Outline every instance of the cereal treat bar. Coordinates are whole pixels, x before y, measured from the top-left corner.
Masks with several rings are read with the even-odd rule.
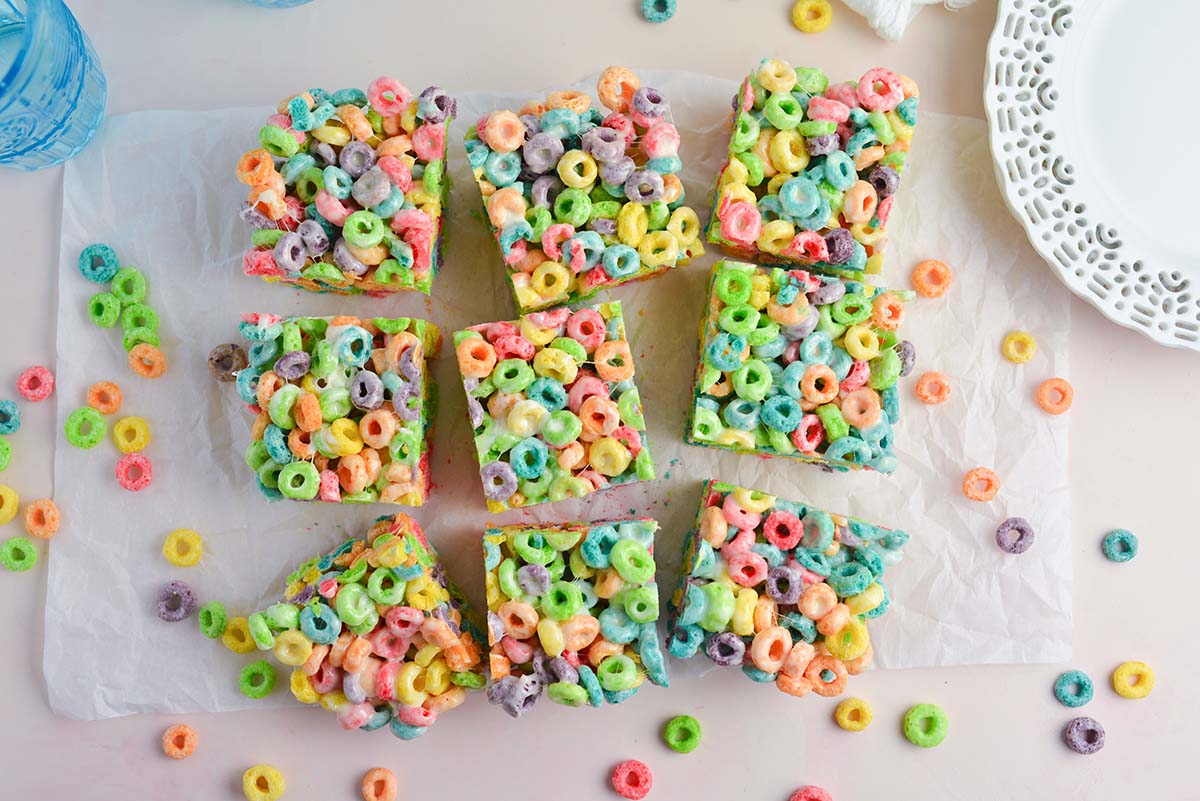
[[[406,318],[310,317],[283,318],[266,314],[247,315],[239,330],[250,343],[247,367],[236,373],[236,391],[257,416],[244,460],[255,473],[259,491],[269,499],[317,500],[338,503],[390,503],[411,506],[423,506],[430,492],[429,456],[437,388],[426,367],[426,357],[436,357],[442,340],[437,327],[423,320]]]
[[[710,479],[704,486],[703,502],[694,529],[685,541],[682,576],[670,603],[668,652],[684,660],[702,650],[716,665],[740,667],[754,682],[773,682],[781,692],[801,697],[811,691],[826,697],[843,693],[848,675],[857,675],[869,665],[873,654],[866,622],[885,613],[891,600],[881,580],[886,567],[899,563],[908,534]]]
[[[869,69],[857,82],[832,84],[818,68],[794,67],[781,60],[767,59],[743,83],[735,99],[728,159],[719,175],[706,236],[732,255],[758,262],[806,266],[825,273],[860,276],[881,272],[886,226],[917,119],[918,89],[913,80],[882,68]]]
[[[515,525],[487,529],[484,539],[491,683],[487,692],[488,699],[516,719],[531,709],[543,692],[553,701],[571,707],[620,703],[636,693],[646,678],[660,686],[669,686],[658,638],[659,599],[655,580],[654,539],[658,524],[650,518],[543,525]]]
[[[893,449],[893,426],[900,419],[896,379],[913,368],[915,350],[910,343],[898,341],[896,330],[903,319],[909,292],[883,290],[847,279],[720,260],[712,269],[708,306],[701,324],[699,361],[686,440],[692,444],[766,456],[784,456],[842,471],[867,468],[890,474],[898,464]]]
[[[610,66],[599,77],[596,94],[607,112],[595,107],[584,92],[552,91],[544,102],[530,101],[518,111],[493,110],[468,131],[465,142],[467,155],[481,193],[487,218],[499,246],[520,312],[586,299],[601,289],[651,277],[703,253],[698,216],[685,202],[680,179],[679,134],[670,120],[669,103],[660,91],[642,85],[632,70]]]
[[[634,381],[634,365],[618,301],[572,310],[564,308],[528,314],[517,321],[476,325],[454,334],[458,364],[462,375],[487,504],[491,512],[591,494],[617,484],[654,479],[654,466],[645,432],[642,404]]]
[[[419,524],[403,513],[379,518],[363,539],[349,539],[330,553],[303,562],[289,577],[283,601],[250,615],[246,624],[258,650],[272,650],[276,661],[292,670],[289,687],[298,700],[334,711],[342,728],[370,731],[387,726],[399,739],[410,740],[424,734],[440,715],[462,704],[470,690],[485,686],[479,631],[469,618],[468,602],[447,577],[446,570]]]
[[[317,291],[380,295],[410,289],[429,294],[441,259],[443,209],[449,190],[445,143],[449,125],[456,112],[456,100],[439,87],[429,86],[416,97],[394,78],[380,77],[363,89],[311,89],[282,100],[259,133],[260,147],[243,154],[237,165],[237,178],[251,188],[240,215],[255,231],[242,263],[244,273]]]

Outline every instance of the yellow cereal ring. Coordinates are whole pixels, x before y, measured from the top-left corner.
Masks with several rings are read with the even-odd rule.
[[[806,147],[803,137],[795,130],[776,132],[771,140],[768,151],[772,165],[781,173],[796,173],[807,168],[811,157]]]
[[[267,765],[255,765],[243,773],[242,786],[245,797],[250,801],[275,801],[285,792],[286,784],[281,773],[274,767]]]
[[[841,702],[835,710],[835,720],[842,729],[853,732],[861,732],[872,722],[873,716],[872,708],[865,700],[858,698],[848,698]]]
[[[336,147],[343,146],[349,142],[351,138],[351,134],[349,130],[339,125],[326,124],[311,131],[311,135],[320,141],[325,142]]]
[[[306,704],[315,704],[318,700],[318,695],[314,689],[311,682],[310,677],[301,670],[297,669],[291,674],[290,683],[290,688],[293,695],[300,702]]]
[[[1141,699],[1149,695],[1154,688],[1155,682],[1155,675],[1153,671],[1146,663],[1138,661],[1129,661],[1118,666],[1112,675],[1112,685],[1115,691],[1124,698],[1135,699]]]
[[[247,617],[234,617],[227,620],[225,631],[221,638],[222,643],[230,650],[239,654],[246,654],[255,650],[256,646],[250,634]]]
[[[561,264],[551,261],[547,261],[542,263],[535,269],[531,278],[531,287],[542,299],[564,296],[569,292],[572,281],[572,276],[569,270]]]
[[[129,453],[142,451],[148,446],[150,439],[150,430],[145,420],[139,417],[131,416],[120,419],[114,426],[113,431],[114,442],[123,453]]]
[[[17,513],[19,504],[19,494],[11,488],[5,485],[0,485],[0,525],[6,524],[14,519]]]
[[[1002,346],[1002,355],[1010,362],[1020,364],[1028,362],[1036,354],[1037,346],[1036,339],[1027,331],[1012,331],[1004,338]]]
[[[792,66],[785,61],[777,59],[764,59],[760,64],[756,72],[757,81],[767,92],[790,92],[796,82],[796,73]]]
[[[590,155],[579,149],[573,149],[565,153],[560,159],[557,166],[557,173],[565,185],[572,188],[589,189],[593,186],[598,176],[598,167],[595,161]]]
[[[794,26],[802,32],[809,33],[817,33],[822,32],[828,28],[832,21],[833,9],[828,0],[798,0],[793,7],[791,16]]]
[[[734,612],[730,622],[731,630],[739,636],[752,636],[754,632],[754,614],[757,607],[758,595],[754,589],[747,587],[743,587],[736,593]]]
[[[789,246],[795,235],[795,228],[793,224],[785,220],[773,220],[762,225],[760,234],[756,243],[759,249],[765,252],[778,255]]]
[[[656,267],[666,264],[672,264],[678,259],[679,251],[679,243],[670,231],[653,231],[642,237],[637,247],[642,264],[648,267]]]
[[[738,159],[731,159],[721,174],[718,183],[719,189],[729,184],[746,184],[749,180],[749,172],[747,167]]]
[[[627,201],[620,210],[617,217],[617,235],[620,242],[636,248],[647,233],[649,224],[647,211],[643,205]]]
[[[294,667],[299,667],[307,661],[313,650],[313,644],[311,640],[298,630],[285,630],[276,636],[274,647],[274,653],[277,660],[283,664]]]
[[[414,662],[409,662],[404,664],[396,674],[394,692],[395,698],[401,703],[407,706],[420,706],[429,695],[425,690],[425,669]]]
[[[167,561],[176,566],[183,567],[193,566],[199,562],[203,552],[203,540],[194,530],[181,528],[171,532],[165,540],[162,549],[163,554]]]
[[[698,241],[701,231],[700,221],[695,211],[689,207],[681,206],[673,211],[667,223],[666,230],[673,234],[678,241],[679,246],[685,248]]]

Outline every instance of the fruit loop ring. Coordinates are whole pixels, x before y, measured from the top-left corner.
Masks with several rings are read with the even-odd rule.
[[[1155,673],[1145,662],[1131,661],[1120,664],[1112,675],[1112,685],[1114,690],[1124,698],[1133,699],[1142,699],[1149,695],[1155,687]]]
[[[227,343],[216,346],[210,353],[207,360],[208,371],[215,380],[222,383],[228,383],[236,381],[237,373],[246,368],[249,364],[246,352],[240,345],[233,343]]]
[[[85,278],[99,284],[107,284],[117,273],[119,269],[119,261],[115,252],[110,246],[100,243],[95,243],[84,248],[78,259],[78,269]]]
[[[69,443],[76,448],[85,449],[93,448],[103,440],[107,433],[107,426],[101,414],[91,407],[82,407],[70,413],[64,426],[64,432]]]
[[[1054,685],[1054,694],[1057,700],[1065,706],[1072,708],[1080,707],[1091,701],[1094,695],[1094,688],[1092,680],[1083,671],[1073,670],[1062,673],[1057,679]]]
[[[615,792],[624,798],[635,801],[645,798],[652,786],[652,775],[649,768],[643,762],[636,760],[626,760],[617,765],[611,776],[611,783]]]
[[[11,460],[12,451],[10,445],[0,436],[0,471],[6,470]]]
[[[938,372],[927,372],[918,379],[915,390],[918,399],[924,403],[931,405],[938,405],[943,403],[951,396],[952,386],[949,379],[945,374]]]
[[[265,660],[259,660],[244,666],[239,675],[239,688],[243,695],[252,699],[260,699],[270,694],[276,685],[277,678],[275,668]]]
[[[4,485],[0,485],[0,525],[6,524],[14,519],[17,513],[19,506],[19,496],[17,492],[10,487]]]
[[[681,715],[673,718],[669,721],[664,731],[664,739],[667,745],[674,751],[678,753],[690,753],[698,747],[701,741],[702,733],[700,724],[693,716]]]
[[[1077,753],[1085,755],[1096,753],[1104,747],[1105,741],[1105,730],[1100,723],[1089,717],[1078,717],[1071,720],[1065,728],[1063,734],[1066,744]]]
[[[237,617],[226,620],[225,629],[220,636],[223,645],[235,653],[246,654],[255,650],[256,646],[250,635],[248,621],[245,617]]]
[[[52,394],[55,386],[55,376],[48,368],[39,365],[28,368],[20,374],[17,383],[17,390],[24,399],[33,402],[38,402],[46,399]]]
[[[1120,563],[1129,561],[1137,555],[1138,549],[1138,539],[1133,533],[1125,529],[1117,529],[1108,533],[1102,540],[1102,550],[1104,555],[1108,560]]]
[[[200,608],[198,617],[201,634],[210,639],[216,639],[221,637],[226,631],[227,617],[224,605],[216,601],[210,601]]]
[[[677,0],[642,0],[641,5],[641,11],[644,18],[651,23],[662,23],[672,18],[676,12],[677,8]]]
[[[789,797],[789,801],[832,801],[830,794],[822,788],[810,785],[802,787],[796,791]]]
[[[394,773],[388,769],[380,767],[376,767],[367,772],[363,778],[361,785],[361,793],[364,801],[395,801],[397,794],[397,781]]]
[[[122,394],[118,385],[108,381],[94,383],[89,389],[87,398],[88,406],[103,415],[115,414],[120,408],[122,401]]]
[[[14,434],[19,430],[21,423],[21,415],[16,403],[10,400],[0,400],[0,434]]]
[[[24,516],[24,525],[27,532],[32,536],[39,539],[50,539],[58,532],[60,524],[60,513],[53,501],[49,499],[39,499],[28,504],[25,509]]]
[[[1055,377],[1042,382],[1039,386],[1036,393],[1036,401],[1041,409],[1051,415],[1059,415],[1067,412],[1073,403],[1074,391],[1072,385],[1064,379]]]
[[[1005,336],[1002,345],[1002,353],[1005,359],[1013,363],[1022,364],[1031,360],[1036,353],[1037,347],[1036,341],[1031,334],[1025,331],[1014,331]]]
[[[260,764],[250,768],[243,773],[242,784],[243,792],[248,801],[276,801],[284,792],[286,788],[286,783],[281,773],[274,767]]]
[[[984,502],[992,500],[1000,490],[1000,479],[994,472],[987,468],[977,467],[968,472],[965,476],[962,483],[962,490],[965,496],[971,500]]]
[[[38,554],[31,541],[23,537],[14,537],[5,541],[0,547],[0,565],[13,572],[25,572],[37,564]]]
[[[1035,533],[1031,525],[1026,519],[1019,517],[1011,517],[1001,523],[995,533],[995,540],[999,548],[1009,554],[1021,554],[1031,547],[1035,538]]]
[[[166,358],[158,348],[146,341],[136,345],[129,350],[128,359],[130,369],[136,374],[142,377],[154,379],[163,375],[167,368]]]
[[[798,0],[792,8],[791,17],[794,26],[802,32],[809,33],[818,33],[827,29],[832,22],[833,9],[828,0]]]
[[[180,528],[171,532],[164,542],[162,552],[167,561],[176,566],[183,567],[191,567],[198,563],[203,553],[203,539],[193,530]]]
[[[161,742],[164,754],[172,759],[179,760],[185,759],[193,754],[196,747],[197,739],[195,730],[187,725],[182,724],[169,727],[163,734]]]
[[[931,748],[940,745],[946,737],[948,726],[948,719],[944,711],[935,704],[916,704],[906,712],[903,721],[904,736],[912,743],[922,748]]]
[[[197,601],[194,591],[185,583],[177,581],[171,581],[161,586],[157,594],[156,605],[158,617],[167,622],[178,622],[184,620],[194,612],[197,605]]]
[[[150,461],[142,453],[129,453],[122,456],[116,464],[115,473],[119,484],[122,488],[132,492],[137,492],[143,490],[149,486],[153,478],[153,470]]]
[[[916,292],[926,298],[937,298],[944,294],[950,287],[953,281],[953,275],[949,267],[939,260],[926,260],[919,263],[913,270],[911,276],[911,281]]]
[[[871,706],[865,700],[858,698],[848,698],[841,702],[835,710],[835,720],[842,729],[853,732],[861,732],[873,721],[873,712]]]
[[[144,450],[148,446],[150,438],[150,429],[143,418],[131,416],[120,419],[114,426],[113,433],[114,440],[119,449],[124,453],[133,453]]]

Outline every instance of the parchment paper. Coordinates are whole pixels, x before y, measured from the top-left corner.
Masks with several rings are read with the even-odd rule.
[[[90,719],[153,711],[227,710],[292,702],[284,687],[265,701],[247,701],[237,690],[236,672],[248,660],[199,635],[195,619],[165,624],[154,615],[155,589],[173,578],[191,584],[202,601],[221,599],[232,614],[246,614],[280,593],[283,578],[295,564],[398,508],[264,502],[241,458],[252,422],[232,387],[209,380],[204,359],[214,344],[236,340],[240,313],[422,315],[449,332],[476,323],[516,317],[462,152],[461,134],[486,109],[521,104],[529,96],[462,93],[451,145],[453,188],[444,268],[429,299],[416,295],[377,299],[315,295],[243,277],[239,259],[250,235],[235,213],[244,191],[232,175],[237,156],[254,145],[266,108],[140,112],[110,118],[93,144],[65,167],[58,332],[58,425],[85,400],[87,386],[103,378],[119,382],[126,396],[120,415],[137,414],[150,422],[154,484],[136,495],[118,488],[113,471],[119,453],[110,439],[86,452],[57,441],[54,493],[65,522],[51,545],[44,660],[50,703],[61,714]],[[622,514],[650,514],[660,520],[658,581],[665,599],[676,581],[682,540],[693,522],[703,478],[715,476],[910,531],[906,559],[886,575],[894,600],[890,613],[871,624],[878,666],[889,668],[1062,660],[1070,655],[1071,562],[1066,417],[1049,418],[1032,401],[1037,382],[1052,375],[1068,376],[1066,292],[1025,244],[994,187],[982,121],[923,113],[891,225],[886,278],[907,288],[909,271],[919,258],[937,257],[955,266],[956,284],[942,300],[915,300],[902,333],[918,347],[918,368],[904,383],[896,475],[827,475],[813,467],[686,446],[682,441],[706,278],[715,253],[651,281],[608,293],[623,301],[660,479],[585,499],[492,516],[485,509],[451,348],[433,367],[442,390],[433,458],[435,490],[430,506],[415,512],[468,596],[482,609],[482,530],[489,521],[594,519]],[[118,331],[96,329],[86,317],[85,300],[98,289],[77,274],[76,255],[94,240],[112,244],[124,262],[145,270],[170,369],[156,382],[136,377],[128,370]],[[668,92],[682,136],[688,199],[706,219],[709,188],[726,146],[725,121],[735,83],[692,74],[642,71],[644,81]],[[164,536],[177,527],[193,527],[206,539],[203,561],[191,569],[174,568],[160,554]],[[1039,533],[1035,546],[1019,558],[1002,554],[991,539],[996,525],[1011,514],[1029,517]],[[999,497],[988,505],[965,500],[958,487],[965,471],[980,464],[994,468],[1005,482]],[[954,378],[953,397],[942,407],[923,407],[911,393],[917,375],[934,368]],[[1014,326],[1032,331],[1040,344],[1036,360],[1019,368],[1000,358],[1000,339]]]

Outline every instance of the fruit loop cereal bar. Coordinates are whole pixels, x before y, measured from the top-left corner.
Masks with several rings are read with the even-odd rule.
[[[608,67],[597,81],[597,96],[606,110],[596,108],[584,92],[552,91],[544,102],[530,101],[517,112],[499,109],[480,119],[466,134],[466,153],[480,190],[490,227],[499,244],[520,312],[586,299],[600,289],[652,277],[703,253],[698,216],[684,204],[684,191],[680,181],[679,134],[670,120],[669,102],[659,90],[642,86],[636,74],[623,67]]]
[[[443,713],[463,703],[469,690],[485,686],[478,631],[468,618],[470,611],[417,522],[402,513],[379,518],[363,539],[350,539],[328,554],[301,564],[289,577],[284,600],[249,616],[248,628],[258,650],[272,650],[278,663],[294,669],[289,686],[298,700],[333,711],[343,728],[373,731],[387,725],[398,738],[408,740],[420,736]]]
[[[488,509],[492,512],[590,494],[616,484],[655,479],[639,393],[633,381],[634,365],[618,301],[572,310],[565,307],[527,315],[516,321],[476,325],[454,334],[458,365],[463,378]]]
[[[442,209],[449,190],[445,143],[449,125],[456,112],[456,100],[439,87],[429,86],[416,97],[394,78],[380,77],[363,89],[311,89],[282,100],[259,133],[260,147],[245,153],[236,165],[237,178],[251,188],[240,215],[255,230],[242,264],[245,274],[321,292],[384,294],[408,289],[428,294],[441,259]]]
[[[918,88],[912,80],[882,68],[869,69],[857,83],[830,84],[825,74],[816,68],[794,67],[781,60],[765,59],[745,81],[735,98],[728,160],[719,174],[707,236],[730,254],[762,263],[780,263],[810,266],[822,272],[855,275],[881,273],[886,226],[917,120]]]
[[[773,682],[780,691],[800,697],[812,691],[826,697],[843,693],[848,674],[856,675],[868,666],[873,654],[866,622],[885,613],[891,601],[881,579],[886,567],[899,562],[908,534],[830,513],[763,493],[711,480],[704,485],[704,499],[695,528],[685,542],[682,576],[670,603],[669,650],[677,658],[690,658],[702,649],[716,665],[740,667],[755,682]]]
[[[486,695],[515,719],[529,711],[544,691],[553,702],[573,707],[622,702],[637,692],[646,677],[659,686],[669,686],[658,638],[659,597],[655,580],[654,537],[659,525],[650,518],[546,526],[516,525],[487,529],[484,540],[491,682]]]
[[[419,507],[426,502],[430,488],[429,455],[436,387],[426,368],[426,357],[436,357],[442,341],[438,328],[423,320],[406,318],[310,317],[283,318],[266,314],[252,314],[239,326],[243,337],[253,344],[248,348],[248,366],[237,373],[235,388],[257,417],[244,461],[256,472],[258,488],[269,499],[287,498],[342,503],[388,503]]]
[[[910,293],[884,290],[843,279],[721,260],[712,269],[708,311],[702,322],[693,406],[686,438],[692,444],[770,456],[785,456],[842,471],[864,467],[890,474],[898,463],[892,452],[892,426],[900,419],[896,379],[905,372],[896,330],[904,315],[904,302]]]

